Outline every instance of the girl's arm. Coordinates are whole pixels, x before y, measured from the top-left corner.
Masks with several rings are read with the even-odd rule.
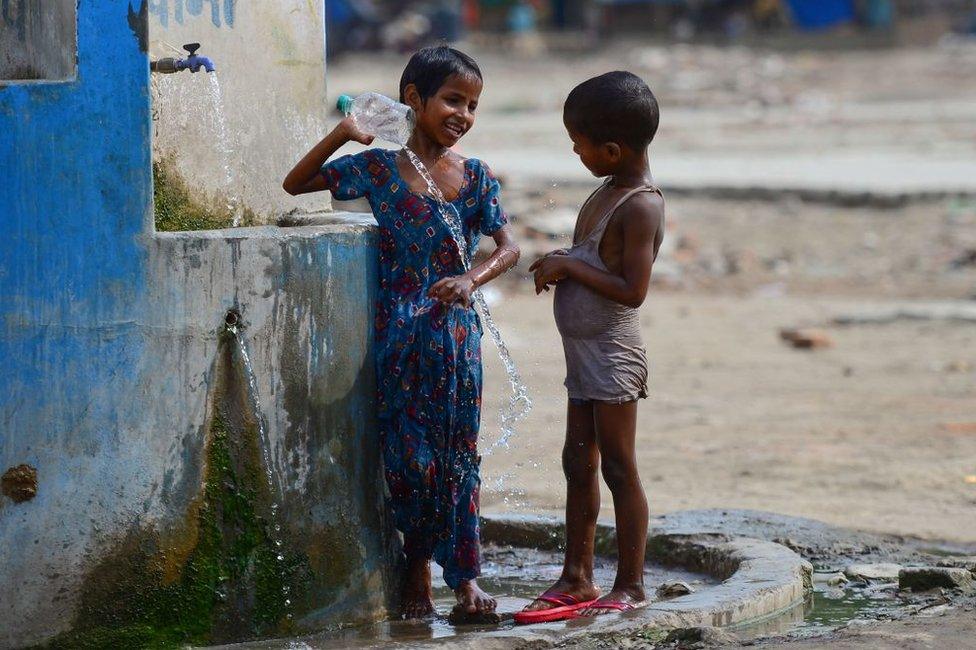
[[[515,266],[520,256],[520,250],[514,240],[507,225],[497,230],[492,236],[496,244],[496,248],[488,258],[481,263],[462,275],[441,279],[430,288],[429,295],[445,303],[461,302],[466,306],[470,305],[472,293],[478,288],[484,285]]]
[[[374,138],[360,131],[351,117],[346,117],[302,158],[287,175],[282,184],[283,189],[291,195],[297,195],[326,189],[326,181],[320,173],[322,166],[337,150],[350,141],[354,141],[366,145],[371,144]]]
[[[646,296],[650,280],[652,266],[655,258],[655,244],[660,234],[663,212],[660,204],[653,200],[630,200],[618,209],[623,225],[624,246],[621,275],[610,273],[573,257],[560,255],[548,256],[537,260],[529,269],[535,273],[536,294],[548,289],[549,285],[568,277],[586,286],[602,296],[621,304],[636,308],[642,304]]]

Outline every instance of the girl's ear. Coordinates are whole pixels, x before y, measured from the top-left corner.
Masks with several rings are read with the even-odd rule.
[[[620,145],[614,142],[609,142],[604,144],[605,149],[609,158],[615,162],[620,159],[622,152]]]
[[[416,85],[411,83],[406,86],[403,92],[405,103],[417,113],[422,107],[423,102],[421,99],[418,91]]]

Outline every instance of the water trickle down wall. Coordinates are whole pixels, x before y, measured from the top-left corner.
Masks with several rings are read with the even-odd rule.
[[[266,227],[156,234],[152,228],[150,154],[151,120],[146,30],[151,3],[110,3],[82,0],[77,5],[77,76],[64,82],[0,82],[0,351],[0,471],[25,466],[36,471],[36,489],[28,500],[0,494],[0,648],[47,642],[127,647],[145,642],[214,641],[325,627],[383,616],[391,592],[394,539],[385,516],[376,430],[370,323],[376,274],[374,233],[369,226]],[[236,338],[223,325],[229,309],[240,315]],[[252,375],[242,361],[245,343]]]

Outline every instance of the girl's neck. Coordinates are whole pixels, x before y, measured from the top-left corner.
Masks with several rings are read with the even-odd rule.
[[[434,164],[440,160],[448,152],[447,148],[426,136],[419,129],[414,131],[407,143],[405,146],[415,153],[423,162],[429,166]]]

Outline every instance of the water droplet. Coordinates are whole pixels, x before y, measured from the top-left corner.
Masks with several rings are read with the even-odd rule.
[[[284,601],[286,606],[290,606],[291,604],[291,603],[290,599],[287,599]]]
[[[284,556],[282,554],[278,554],[277,556],[277,560],[279,561],[283,561],[284,560]]]

